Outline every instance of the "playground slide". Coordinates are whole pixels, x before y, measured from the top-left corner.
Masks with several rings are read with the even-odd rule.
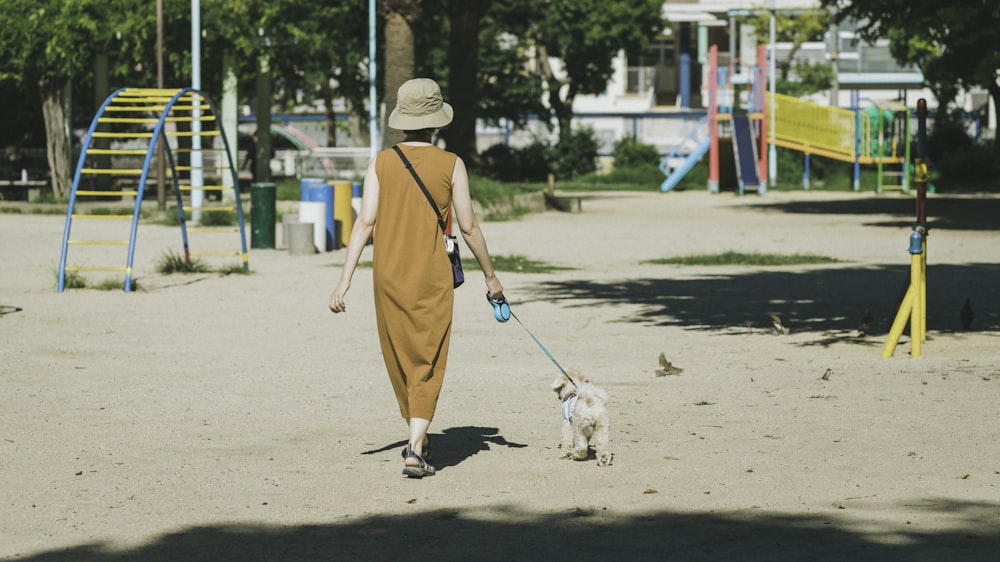
[[[746,187],[757,188],[761,187],[757,164],[758,158],[754,133],[747,115],[741,114],[735,114],[732,118],[733,134],[734,138],[733,145],[735,163],[741,194]]]
[[[667,192],[674,188],[708,151],[710,147],[710,140],[707,135],[707,118],[703,118],[693,127],[688,132],[678,146],[661,160],[659,168],[667,177],[661,184],[661,192]],[[693,145],[691,152],[686,152],[686,148]],[[672,165],[679,160],[681,160],[680,165]]]

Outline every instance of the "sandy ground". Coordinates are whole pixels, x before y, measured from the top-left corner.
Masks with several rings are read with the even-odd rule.
[[[476,271],[458,292],[448,379],[432,430],[437,475],[418,482],[400,475],[404,430],[383,370],[375,332],[370,270],[358,271],[344,316],[326,310],[328,294],[339,273],[344,251],[294,257],[279,249],[251,251],[251,275],[160,276],[153,265],[166,250],[180,251],[179,229],[141,224],[135,264],[141,291],[54,290],[64,219],[58,216],[0,214],[0,335],[0,558],[41,561],[194,560],[596,559],[707,560],[997,560],[1000,552],[1000,265],[1000,198],[932,196],[929,201],[928,334],[921,358],[911,358],[908,331],[890,360],[879,358],[908,267],[907,242],[915,211],[912,197],[806,192],[746,196],[675,193],[586,195],[581,214],[547,212],[483,225],[493,254],[518,254],[572,268],[547,274],[501,274],[514,311],[564,366],[581,369],[611,394],[613,467],[558,459],[560,406],[548,386],[558,372],[519,324],[494,321]],[[685,267],[643,264],[647,259],[727,250],[822,254],[842,262],[808,267]],[[856,328],[865,308],[876,315],[876,335],[858,338]],[[961,330],[958,313],[968,295],[977,314],[972,330]],[[660,352],[684,371],[678,376],[655,377]],[[792,334],[772,335],[769,313],[780,313]]]

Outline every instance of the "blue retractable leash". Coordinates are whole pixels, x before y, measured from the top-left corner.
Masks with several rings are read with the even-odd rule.
[[[545,354],[556,366],[560,371],[573,385],[577,384],[566,371],[538,339],[520,320],[511,310],[506,298],[502,295],[497,299],[493,299],[487,292],[487,300],[492,305],[495,319],[499,322],[503,323],[508,321],[512,316],[520,324]]]

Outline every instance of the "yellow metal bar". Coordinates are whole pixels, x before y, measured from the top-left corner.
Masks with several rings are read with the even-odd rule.
[[[121,154],[126,155],[145,155],[148,151],[144,149],[94,149],[92,148],[86,151],[88,154],[109,155]]]
[[[68,244],[75,245],[128,245],[130,241],[126,240],[117,241],[119,240],[67,240]]]
[[[118,272],[131,273],[131,268],[127,267],[84,267],[68,266],[64,269],[67,271],[103,271]]]
[[[100,138],[152,138],[152,132],[94,132],[91,137]]]
[[[162,104],[157,104],[155,105],[110,105],[105,108],[105,112],[129,112],[150,111],[154,112],[158,111],[161,112],[167,107]]]
[[[133,218],[132,214],[124,215],[100,215],[78,214],[73,214],[70,216],[74,219],[82,219],[105,220],[130,220]]]
[[[236,211],[236,206],[216,207],[199,207],[183,206],[184,211],[188,211],[199,210],[205,212]]]
[[[921,255],[921,289],[920,293],[921,307],[921,337],[922,341],[926,342],[926,325],[927,327],[926,317],[927,305],[926,307],[927,298],[926,294],[927,282],[926,268],[927,254],[927,250],[926,237],[924,237],[923,246],[923,251]]]
[[[912,307],[912,302],[914,298],[912,286],[908,289],[897,313],[885,343],[882,355],[883,359],[891,358],[898,343],[899,339],[903,332]]]
[[[75,193],[79,196],[109,196],[107,197],[116,196],[137,196],[138,192],[135,190],[104,191],[79,190]]]
[[[191,131],[179,131],[175,132],[167,132],[166,134],[169,136],[188,137],[196,135]],[[207,131],[202,131],[198,134],[202,136],[217,136],[221,133],[217,130],[209,130]]]
[[[923,337],[922,328],[922,305],[921,300],[922,288],[921,265],[921,254],[913,254],[911,257],[911,284],[908,292],[913,294],[910,319],[910,332],[911,356],[917,358],[921,357]]]
[[[239,232],[239,227],[217,227],[213,228],[207,227],[198,227],[196,228],[189,228],[186,230],[190,233],[224,233]]]
[[[197,189],[208,191],[220,191],[234,188],[232,186],[212,185],[206,185],[201,187]],[[182,191],[191,191],[195,189],[191,186],[187,185],[180,185],[179,188]]]
[[[83,168],[79,171],[84,174],[105,175],[141,175],[143,170],[141,169],[105,169]]]
[[[98,119],[99,123],[156,123],[160,120],[154,117],[132,118],[118,117],[102,117]]]

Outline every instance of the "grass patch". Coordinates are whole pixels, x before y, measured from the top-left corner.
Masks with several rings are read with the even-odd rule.
[[[132,215],[134,211],[133,208],[121,207],[95,207],[90,210],[88,214],[96,216],[123,216]]]
[[[122,280],[111,278],[107,278],[93,286],[94,289],[102,291],[124,290],[124,280]],[[131,291],[135,291],[139,290],[139,286],[136,280],[133,278],[131,282]]]
[[[810,254],[788,254],[750,253],[728,251],[723,253],[711,254],[698,254],[668,258],[661,258],[643,261],[644,264],[702,266],[724,266],[728,265],[749,266],[787,266],[837,263],[841,260],[825,256]]]
[[[87,285],[86,279],[76,271],[65,271],[64,286],[65,289],[84,289]],[[58,270],[56,273],[58,283]]]
[[[703,400],[697,402],[693,404],[696,406],[705,406],[716,405],[714,404],[716,403]]]
[[[499,272],[534,273],[546,273],[557,271],[571,270],[575,268],[553,265],[548,263],[529,259],[523,256],[517,255],[492,255],[491,260],[495,270]],[[463,270],[469,271],[473,270],[480,271],[479,265],[474,257],[462,258]],[[373,264],[371,261],[360,261],[357,268],[371,268]]]
[[[244,267],[243,263],[232,263],[222,266],[221,266],[215,270],[222,275],[247,275],[250,273],[248,269]]]
[[[0,214],[22,214],[22,209],[15,207],[0,207]]]
[[[496,255],[490,257],[495,270],[501,272],[532,273],[549,273],[555,271],[573,270],[573,268],[558,266],[544,262],[534,260],[518,255]],[[473,258],[462,259],[463,269],[468,270],[479,270],[478,262]]]
[[[180,273],[184,274],[189,273],[207,273],[211,271],[208,265],[196,258],[192,260],[179,255],[171,251],[165,252],[157,264],[157,270],[159,273],[166,274]]]
[[[205,212],[203,211],[199,221],[201,226],[212,227],[233,226],[237,224],[238,220],[237,213],[234,211],[217,211]]]

